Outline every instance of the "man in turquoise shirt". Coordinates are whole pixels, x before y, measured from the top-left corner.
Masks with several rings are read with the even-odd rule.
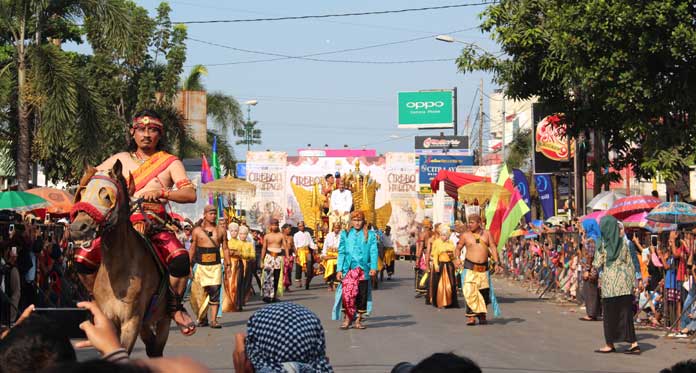
[[[348,329],[355,318],[355,329],[366,329],[362,323],[363,315],[370,313],[372,307],[370,283],[370,278],[376,275],[378,267],[378,258],[377,239],[374,231],[367,230],[364,212],[355,210],[351,215],[351,223],[352,227],[349,232],[342,231],[338,251],[336,280],[341,281],[337,289],[332,317],[333,320],[340,320],[341,310],[346,315],[340,329]]]

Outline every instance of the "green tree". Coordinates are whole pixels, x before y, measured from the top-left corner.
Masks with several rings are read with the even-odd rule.
[[[609,143],[600,154],[607,155],[610,150],[615,156],[611,163],[617,169],[631,165],[639,177],[649,178],[659,174],[669,180],[679,178],[694,159],[696,128],[692,123],[696,114],[696,92],[687,88],[696,83],[696,30],[693,26],[694,15],[692,2],[674,0],[620,1],[590,0],[576,1],[562,0],[536,0],[522,1],[502,0],[483,11],[481,29],[497,41],[504,53],[502,58],[469,46],[465,48],[457,62],[460,71],[485,70],[492,72],[497,83],[504,87],[507,97],[522,99],[536,96],[555,112],[563,113],[571,135],[594,132],[596,137]],[[609,164],[605,158],[593,164],[596,173]]]
[[[526,171],[530,168],[530,161],[532,153],[532,129],[523,129],[516,132],[513,136],[513,140],[508,146],[508,151],[506,161],[510,168],[517,168]]]
[[[0,0],[0,32],[5,40],[4,45],[13,47],[12,61],[16,94],[12,121],[16,121],[17,137],[16,176],[20,190],[28,189],[30,164],[32,155],[32,133],[41,139],[35,145],[41,150],[48,145],[59,147],[66,145],[60,133],[73,131],[80,125],[89,125],[88,121],[97,119],[100,111],[99,102],[92,95],[91,87],[80,80],[69,55],[63,52],[50,41],[63,39],[76,40],[77,20],[83,20],[86,29],[99,31],[87,34],[88,42],[96,44],[109,42],[113,45],[126,44],[129,36],[130,24],[129,14],[126,10],[124,1],[114,0],[71,0],[56,2],[33,0]]]

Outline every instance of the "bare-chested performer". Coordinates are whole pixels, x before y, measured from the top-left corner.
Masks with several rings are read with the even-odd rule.
[[[289,255],[284,257],[283,278],[283,286],[285,292],[291,292],[290,286],[292,285],[292,270],[294,266],[294,256],[296,252],[294,244],[294,238],[292,234],[292,226],[287,223],[282,226],[283,242],[287,246]]]
[[[183,163],[175,156],[165,152],[163,140],[164,124],[158,114],[150,110],[143,110],[135,115],[130,131],[132,139],[127,151],[115,154],[98,166],[97,170],[110,170],[118,159],[123,166],[122,174],[129,183],[134,183],[135,192],[133,197],[144,199],[143,210],[137,212],[130,217],[134,228],[149,238],[161,261],[168,270],[170,277],[170,289],[167,305],[168,311],[184,335],[192,335],[196,330],[195,325],[183,307],[182,298],[190,271],[190,262],[188,253],[173,231],[163,228],[154,229],[146,222],[154,220],[155,216],[161,219],[167,219],[165,204],[169,201],[180,203],[193,203],[197,200],[195,187],[187,177]],[[100,239],[95,239],[90,247],[81,247],[75,250],[75,266],[85,286],[91,293],[96,275],[101,262],[101,250]],[[151,217],[143,216],[143,212]]]
[[[285,257],[289,256],[288,246],[285,243],[283,235],[279,229],[279,221],[273,218],[270,223],[269,231],[264,237],[264,241],[261,253],[263,260],[263,274],[264,278],[263,291],[263,301],[268,303],[277,301],[278,296],[282,296],[284,288],[282,274],[283,264],[283,257],[280,252],[285,252]]]
[[[466,246],[466,256],[464,262],[457,260],[459,267],[464,269],[462,274],[463,292],[466,304],[467,325],[475,325],[477,317],[481,325],[486,324],[487,305],[491,303],[493,296],[489,273],[498,261],[498,256],[496,245],[490,232],[484,230],[481,224],[481,216],[472,213],[468,218],[469,231],[462,234],[456,248],[455,257],[459,258],[463,246]]]
[[[426,294],[428,289],[427,280],[427,272],[429,265],[429,259],[425,255],[427,251],[427,246],[433,233],[432,230],[432,221],[427,218],[422,221],[422,229],[418,236],[416,244],[416,262],[415,266],[416,278],[416,297],[420,297]]]
[[[194,228],[192,234],[192,242],[189,255],[191,263],[198,264],[193,281],[197,281],[206,293],[211,312],[210,327],[218,329],[221,327],[217,320],[222,285],[221,250],[224,257],[226,277],[230,276],[230,255],[227,243],[227,233],[224,228],[216,224],[217,211],[214,205],[207,205],[204,209],[204,217],[201,225]],[[206,326],[207,310],[204,298],[203,301],[198,303],[199,307],[197,316],[198,326]]]

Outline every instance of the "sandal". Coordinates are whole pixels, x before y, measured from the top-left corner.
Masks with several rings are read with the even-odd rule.
[[[624,350],[624,354],[635,355],[639,355],[641,354],[641,350],[639,346],[634,346],[636,347],[632,347],[625,351]]]
[[[582,321],[597,321],[597,319],[595,318],[590,317],[586,316],[582,317],[580,317],[579,320]]]
[[[613,346],[612,348],[608,350],[604,350],[600,349],[594,350],[595,353],[606,354],[612,353],[616,352],[616,350]]]
[[[346,319],[339,328],[343,330],[346,330],[350,328],[351,324],[350,320],[348,320]]]
[[[367,328],[359,322],[356,322],[355,327],[355,329],[363,330]]]
[[[217,329],[221,329],[222,327],[219,323],[215,322],[210,324],[210,328]]]

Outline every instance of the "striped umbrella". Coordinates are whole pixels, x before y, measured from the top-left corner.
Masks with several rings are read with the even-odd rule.
[[[660,223],[648,220],[647,219],[648,212],[643,212],[635,214],[628,217],[623,220],[623,224],[625,228],[639,228],[647,230],[653,233],[657,233],[665,231],[673,231],[678,228],[676,224]]]
[[[29,193],[17,191],[0,192],[0,210],[11,210],[17,212],[28,211],[47,206],[48,202],[43,198]]]
[[[634,214],[650,211],[663,202],[658,198],[650,196],[640,195],[638,196],[630,196],[617,200],[607,212],[608,215],[611,215],[620,220],[624,219]]]
[[[607,211],[605,210],[599,210],[586,215],[581,218],[581,222],[582,221],[589,219],[595,219],[598,223],[600,219],[607,214]]]
[[[684,202],[665,202],[656,207],[646,215],[646,219],[654,222],[681,225],[692,225],[696,224],[696,207]]]

